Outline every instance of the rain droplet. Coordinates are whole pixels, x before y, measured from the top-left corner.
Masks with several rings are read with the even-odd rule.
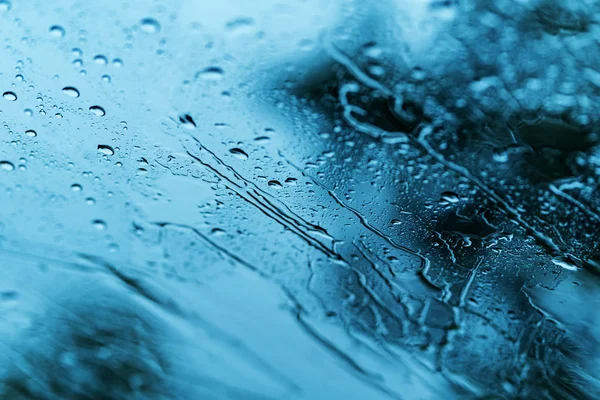
[[[83,65],[83,61],[80,59],[76,59],[71,63],[76,67],[81,67]]]
[[[12,7],[12,3],[6,0],[0,0],[0,12],[4,13],[5,12],[9,12]]]
[[[0,161],[0,167],[2,170],[9,171],[13,171],[15,168],[13,164],[11,162],[7,161]]]
[[[248,159],[248,155],[246,152],[239,148],[233,148],[228,151],[236,157],[240,159],[244,160]]]
[[[111,81],[111,77],[108,75],[103,75],[101,78],[103,82],[110,83]]]
[[[74,192],[81,192],[82,190],[82,186],[79,184],[72,184],[71,186],[71,190]]]
[[[86,204],[90,205],[94,205],[96,202],[94,198],[88,197],[90,198],[86,198],[85,203],[86,201]]]
[[[577,264],[572,258],[567,255],[565,256],[559,256],[552,259],[551,261],[556,265],[570,271],[575,271],[579,270],[579,266]]]
[[[196,74],[196,77],[204,80],[211,81],[215,81],[219,80],[223,77],[224,73],[223,69],[219,67],[215,66],[211,66],[204,69]]]
[[[270,137],[266,136],[259,136],[261,137],[256,137],[254,140],[259,143],[264,144],[262,143],[266,143],[270,141]]]
[[[455,193],[450,191],[446,191],[442,193],[441,192],[440,198],[441,196],[441,200],[447,203],[454,204],[459,202],[459,196]]]
[[[76,98],[80,96],[79,90],[73,87],[64,87],[62,90],[63,93],[71,97]]]
[[[92,106],[88,109],[97,116],[100,117],[105,116],[105,111],[102,107],[98,106]]]
[[[26,130],[25,133],[28,137],[36,137],[37,135],[36,131],[32,130]]]
[[[98,152],[99,152],[106,155],[114,155],[114,153],[115,153],[113,148],[107,145],[101,145],[101,144],[97,146]]]
[[[122,60],[118,58],[115,58],[114,60],[113,58],[112,65],[115,67],[119,68],[123,67],[124,64]]]
[[[93,220],[92,223],[93,227],[101,231],[106,230],[107,226],[105,222],[103,220],[97,219],[95,220]]]
[[[196,126],[196,124],[192,117],[188,114],[187,114],[180,116],[179,119],[183,126],[189,129],[194,129]]]
[[[94,60],[95,63],[102,65],[107,65],[108,63],[108,59],[103,55],[96,55],[93,60]]]
[[[227,22],[225,26],[228,31],[232,31],[232,32],[240,30],[246,30],[251,27],[254,23],[254,19],[250,18],[241,17]]]
[[[222,229],[220,228],[213,228],[210,233],[216,236],[223,236],[227,233]]]
[[[3,96],[6,100],[13,101],[17,100],[17,96],[14,92],[8,91],[3,93]]]
[[[148,33],[157,33],[160,31],[161,27],[159,23],[155,19],[151,18],[143,18],[140,22],[141,26],[141,30]]]
[[[268,182],[268,185],[275,188],[282,188],[283,186],[279,181],[275,180],[272,180]]]
[[[52,25],[49,30],[52,36],[59,38],[61,38],[65,36],[65,32],[64,28],[58,25]]]

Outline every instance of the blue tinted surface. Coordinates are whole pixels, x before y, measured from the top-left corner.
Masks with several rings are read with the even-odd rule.
[[[600,229],[598,105],[600,86],[597,4],[589,1],[511,0],[444,2],[422,0],[374,2],[351,0],[10,1],[0,0],[0,233],[0,399],[415,399],[462,398],[600,398]]]

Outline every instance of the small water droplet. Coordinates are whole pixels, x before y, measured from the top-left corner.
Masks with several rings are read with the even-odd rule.
[[[88,109],[97,116],[100,117],[105,116],[105,111],[102,107],[98,106],[92,106]]]
[[[24,79],[23,75],[21,74],[17,74],[15,77],[15,78],[18,82],[22,82]]]
[[[14,164],[8,161],[0,161],[0,168],[3,170],[8,171],[12,171],[15,169]]]
[[[56,37],[57,38],[61,38],[65,36],[65,31],[63,27],[59,25],[52,25],[49,30],[52,36]]]
[[[87,199],[86,197],[86,201],[85,199],[86,204],[90,205],[94,205],[96,202],[94,198],[88,197]]]
[[[3,93],[3,96],[6,100],[13,101],[17,100],[17,96],[14,92],[8,91]]]
[[[111,81],[111,77],[108,75],[103,75],[101,78],[103,82],[110,83]]]
[[[115,58],[114,60],[113,58],[112,64],[114,67],[119,68],[123,67],[124,63],[123,62],[120,58]]]
[[[71,97],[76,98],[80,96],[78,89],[68,86],[69,87],[64,87],[62,90],[63,93]]]
[[[83,65],[83,61],[80,59],[75,59],[72,63],[74,66],[79,68],[80,67]]]
[[[140,22],[142,32],[143,31],[149,33],[157,33],[160,31],[161,27],[159,23],[155,19],[151,18],[143,18]]]
[[[33,130],[26,130],[25,133],[28,137],[35,137],[37,136],[37,132]]]
[[[24,112],[25,115],[29,117],[31,117],[33,115],[33,111],[30,109],[25,109]]]
[[[107,225],[103,220],[97,219],[95,220],[93,220],[92,223],[93,227],[101,231],[106,230],[107,226]]]
[[[106,155],[114,155],[115,153],[113,148],[107,145],[103,145],[99,144],[97,147],[98,151],[99,152]]]
[[[229,150],[230,153],[240,159],[244,160],[248,159],[248,154],[243,150],[239,148],[233,148]]]
[[[275,180],[270,180],[268,183],[269,186],[273,187],[278,189],[283,187],[283,186],[279,181]]]
[[[95,63],[102,65],[107,65],[108,63],[108,59],[103,55],[96,55],[93,60],[94,60]]]
[[[71,190],[74,192],[81,192],[82,190],[82,186],[79,184],[72,184],[71,186]]]
[[[222,79],[224,72],[222,68],[216,66],[212,66],[204,69],[196,74],[196,77],[204,80],[211,81],[216,81]]]
[[[12,9],[12,4],[10,1],[6,0],[0,0],[0,13],[4,13],[10,11],[11,7]]]

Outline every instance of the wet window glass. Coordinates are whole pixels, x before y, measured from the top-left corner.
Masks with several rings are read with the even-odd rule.
[[[0,399],[450,399],[474,398],[600,399],[600,67],[600,4],[591,0],[222,0],[31,1],[0,0],[0,341]]]

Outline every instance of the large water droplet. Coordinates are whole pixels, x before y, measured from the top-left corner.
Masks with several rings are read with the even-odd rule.
[[[17,96],[14,92],[8,91],[3,93],[3,96],[6,100],[13,101],[17,100]]]
[[[180,116],[179,119],[183,126],[189,129],[194,129],[196,126],[196,124],[192,117],[188,114],[187,114]]]
[[[143,31],[149,33],[157,33],[160,31],[161,27],[159,23],[155,19],[151,18],[143,18],[140,22],[142,32]]]
[[[65,31],[63,27],[59,25],[52,25],[49,30],[51,35],[57,38],[61,38],[65,36]]]
[[[98,152],[99,152],[106,155],[114,155],[114,149],[110,146],[101,144],[97,146]]]
[[[6,161],[0,161],[0,169],[7,171],[13,171],[15,168],[14,164],[12,162]],[[21,160],[24,160],[22,157]],[[26,163],[26,160],[25,161]]]
[[[567,255],[565,256],[558,256],[552,259],[551,261],[556,265],[570,271],[575,271],[579,270],[579,266],[575,263],[577,262]]]
[[[12,171],[15,169],[14,164],[8,161],[0,161],[0,169],[7,171]]]
[[[73,87],[64,87],[62,90],[63,93],[71,97],[72,97],[76,98],[80,96],[79,90]]]
[[[10,1],[6,0],[0,0],[0,13],[4,13],[10,11],[10,10],[12,7],[12,5]]]
[[[88,109],[97,116],[100,117],[105,116],[105,111],[102,107],[98,106],[92,106]]]
[[[245,160],[248,158],[248,154],[246,152],[239,148],[233,148],[228,151],[235,156],[240,159]]]
[[[459,202],[459,196],[455,193],[450,191],[446,191],[442,193],[441,193],[440,197],[442,202],[452,204]]]
[[[211,81],[215,81],[219,80],[223,77],[224,73],[223,69],[219,67],[215,66],[211,66],[204,69],[196,74],[196,77],[200,79]]]
[[[25,133],[28,137],[35,137],[37,136],[37,132],[33,130],[26,130]]]

